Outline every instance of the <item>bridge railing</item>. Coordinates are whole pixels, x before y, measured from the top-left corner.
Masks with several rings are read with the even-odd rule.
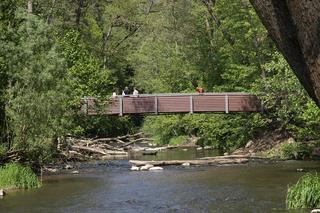
[[[89,115],[95,115],[99,113],[112,115],[137,114],[144,114],[183,113],[207,113],[212,112],[219,113],[242,112],[259,112],[262,108],[260,100],[255,96],[245,93],[205,93],[201,94],[195,93],[190,94],[142,94],[138,96],[129,95],[127,96],[116,96],[107,101],[98,103],[96,99],[91,97],[87,97],[82,99],[84,111]]]

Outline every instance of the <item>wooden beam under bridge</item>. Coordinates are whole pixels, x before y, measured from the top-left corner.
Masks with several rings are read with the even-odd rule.
[[[118,96],[111,98],[103,103],[99,102],[94,97],[86,97],[81,99],[82,107],[82,111],[89,115],[105,114],[108,115],[118,115],[120,116],[128,114],[156,114],[179,113],[222,113],[245,112],[258,112],[262,111],[262,105],[260,100],[256,96],[246,93],[204,93],[200,94],[196,93],[190,94],[143,94],[136,96],[131,95],[123,96]]]

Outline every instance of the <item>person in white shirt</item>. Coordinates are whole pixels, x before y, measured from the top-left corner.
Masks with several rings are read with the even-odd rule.
[[[139,94],[138,90],[135,88],[134,87],[133,96],[138,96]]]

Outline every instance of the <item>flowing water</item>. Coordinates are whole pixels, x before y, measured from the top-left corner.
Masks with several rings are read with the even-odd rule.
[[[293,212],[285,210],[285,197],[288,184],[294,184],[304,172],[296,172],[296,168],[302,168],[307,172],[320,171],[320,162],[314,161],[303,162],[293,161],[270,163],[253,163],[246,165],[195,167],[184,168],[175,166],[167,167],[162,171],[134,172],[129,171],[130,166],[127,160],[113,161],[107,163],[83,164],[78,175],[67,174],[50,176],[45,178],[43,187],[39,189],[13,192],[10,193],[0,201],[0,213],[52,213],[87,212],[91,213],[106,212],[130,213],[135,212],[201,212]],[[158,157],[144,156],[144,160],[152,158],[159,159],[180,159],[200,157],[217,154],[213,152],[189,150],[190,151],[173,150],[165,153],[159,153]],[[310,212],[310,210],[302,210],[296,212]]]

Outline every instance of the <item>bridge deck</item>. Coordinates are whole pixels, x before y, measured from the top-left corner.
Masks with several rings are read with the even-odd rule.
[[[245,93],[206,93],[200,94],[196,93],[194,94],[156,94],[150,95],[144,94],[137,96],[117,96],[109,100],[103,104],[98,104],[95,98],[88,97],[82,99],[83,104],[82,109],[84,111],[89,115],[95,115],[99,113],[111,115],[140,114],[146,114],[177,113],[201,113],[214,112],[218,113],[241,112],[256,112],[261,111],[261,103],[256,96]]]

